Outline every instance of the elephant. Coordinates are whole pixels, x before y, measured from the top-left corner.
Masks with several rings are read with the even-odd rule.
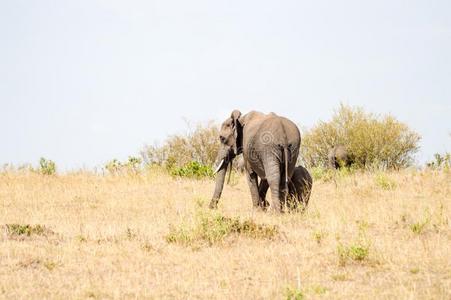
[[[341,145],[338,145],[332,148],[331,148],[328,154],[328,159],[329,167],[332,169],[338,169],[342,167],[350,167],[353,162],[352,156],[349,154],[345,146]]]
[[[244,174],[245,169],[245,165],[244,160],[242,155],[241,155],[237,157],[235,161],[235,167],[236,171],[242,174]]]
[[[243,154],[245,173],[252,199],[253,207],[258,208],[262,206],[259,194],[259,178],[267,181],[271,192],[271,200],[270,211],[282,212],[282,204],[288,195],[288,184],[293,173],[299,153],[301,138],[299,129],[293,122],[286,118],[273,113],[265,114],[253,110],[243,116],[239,110],[234,110],[229,117],[222,123],[219,136],[220,146],[217,157],[218,165],[215,171],[216,177],[215,189],[210,204],[210,208],[216,208],[222,192],[227,169],[237,155]]]
[[[297,166],[290,180],[288,185],[289,189],[289,195],[288,200],[286,204],[289,208],[293,209],[297,208],[300,203],[303,210],[307,207],[311,193],[313,182],[312,178],[310,174],[307,169],[302,166]],[[266,180],[262,180],[259,186],[259,193],[261,201],[262,208],[266,208],[268,206],[268,202],[265,199],[268,187],[268,184]]]

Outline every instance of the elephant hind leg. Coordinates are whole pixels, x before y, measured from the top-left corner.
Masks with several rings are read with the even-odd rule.
[[[287,192],[285,188],[285,182],[281,182],[280,177],[278,178],[273,178],[272,180],[268,179],[269,189],[270,187],[271,193],[271,201],[270,210],[277,212],[282,212],[283,205],[285,204],[285,201],[287,197]],[[283,184],[283,186],[280,185]]]
[[[269,203],[266,199],[267,189],[268,191],[269,186],[268,181],[265,179],[261,179],[259,186],[259,190],[260,206],[261,208],[266,209],[268,206],[269,208]]]

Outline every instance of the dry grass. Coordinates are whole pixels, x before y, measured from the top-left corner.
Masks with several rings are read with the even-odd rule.
[[[304,213],[273,215],[253,210],[247,186],[242,178],[234,185],[225,188],[218,212],[210,213],[206,207],[213,188],[213,182],[175,179],[155,169],[145,176],[98,176],[87,174],[52,176],[7,173],[0,176],[0,298],[137,298],[276,299],[326,298],[341,299],[451,299],[451,233],[449,219],[451,208],[451,173],[404,171],[399,173],[359,174],[326,182],[315,182],[309,209]],[[172,228],[191,230],[198,220],[198,215],[225,216],[224,220],[237,220],[234,224],[255,224],[252,228],[277,228],[277,236],[255,238],[238,230],[222,235],[213,243],[196,244],[167,242]]]

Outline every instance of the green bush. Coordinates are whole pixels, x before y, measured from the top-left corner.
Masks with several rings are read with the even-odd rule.
[[[187,133],[183,134],[174,135],[165,140],[162,145],[148,145],[141,151],[141,155],[145,164],[150,165],[154,164],[161,165],[165,165],[167,169],[182,168],[193,161],[197,161],[202,165],[211,166],[214,164],[217,154],[219,146],[218,138],[219,134],[218,126],[217,126],[212,122],[210,122],[205,125],[200,124],[196,125],[194,129],[190,128]]]
[[[41,174],[48,175],[52,175],[56,173],[56,164],[52,160],[48,160],[42,157],[41,157],[39,162],[40,166],[39,167],[39,171]]]
[[[435,153],[434,156],[434,160],[430,162],[426,163],[429,168],[436,169],[440,169],[449,170],[451,167],[451,153],[446,153],[442,155],[438,153]]]
[[[192,178],[198,179],[206,177],[213,178],[214,176],[214,172],[212,168],[212,167],[204,165],[196,161],[193,161],[180,168],[174,167],[174,168],[170,170],[170,174],[174,176],[176,176]]]
[[[366,112],[361,108],[355,108],[348,106],[342,104],[334,114],[331,120],[327,122],[321,122],[309,130],[304,131],[302,138],[301,156],[307,166],[327,166],[328,153],[332,147],[341,144],[345,146],[352,157],[357,168],[384,168],[394,169],[406,167],[412,164],[413,160],[413,155],[418,151],[419,147],[420,136],[405,124],[398,121],[392,116],[379,116]]]
[[[358,243],[349,245],[344,245],[340,243],[337,248],[338,255],[339,259],[339,265],[341,266],[345,266],[348,260],[351,260],[359,262],[363,261],[368,258],[369,252],[369,245],[361,242]]]
[[[288,300],[301,300],[305,299],[304,293],[300,290],[300,289],[292,287],[287,287],[285,292],[286,296],[285,298]]]
[[[131,156],[124,162],[120,162],[119,160],[115,159],[112,160],[105,164],[105,170],[106,170],[111,174],[120,174],[124,173],[131,174],[137,174],[141,171],[141,167],[142,161],[140,158]]]

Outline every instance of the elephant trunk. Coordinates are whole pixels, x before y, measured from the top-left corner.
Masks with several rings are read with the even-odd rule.
[[[216,208],[222,193],[225,180],[228,168],[232,161],[234,156],[231,147],[224,146],[220,148],[217,161],[220,161],[217,168],[215,172],[216,176],[216,180],[214,193],[210,203],[210,208]]]
[[[224,184],[227,171],[227,168],[228,164],[226,163],[222,163],[222,165],[219,169],[219,170],[216,174],[216,178],[215,189],[209,207],[213,209],[217,208],[217,204],[221,196]]]

